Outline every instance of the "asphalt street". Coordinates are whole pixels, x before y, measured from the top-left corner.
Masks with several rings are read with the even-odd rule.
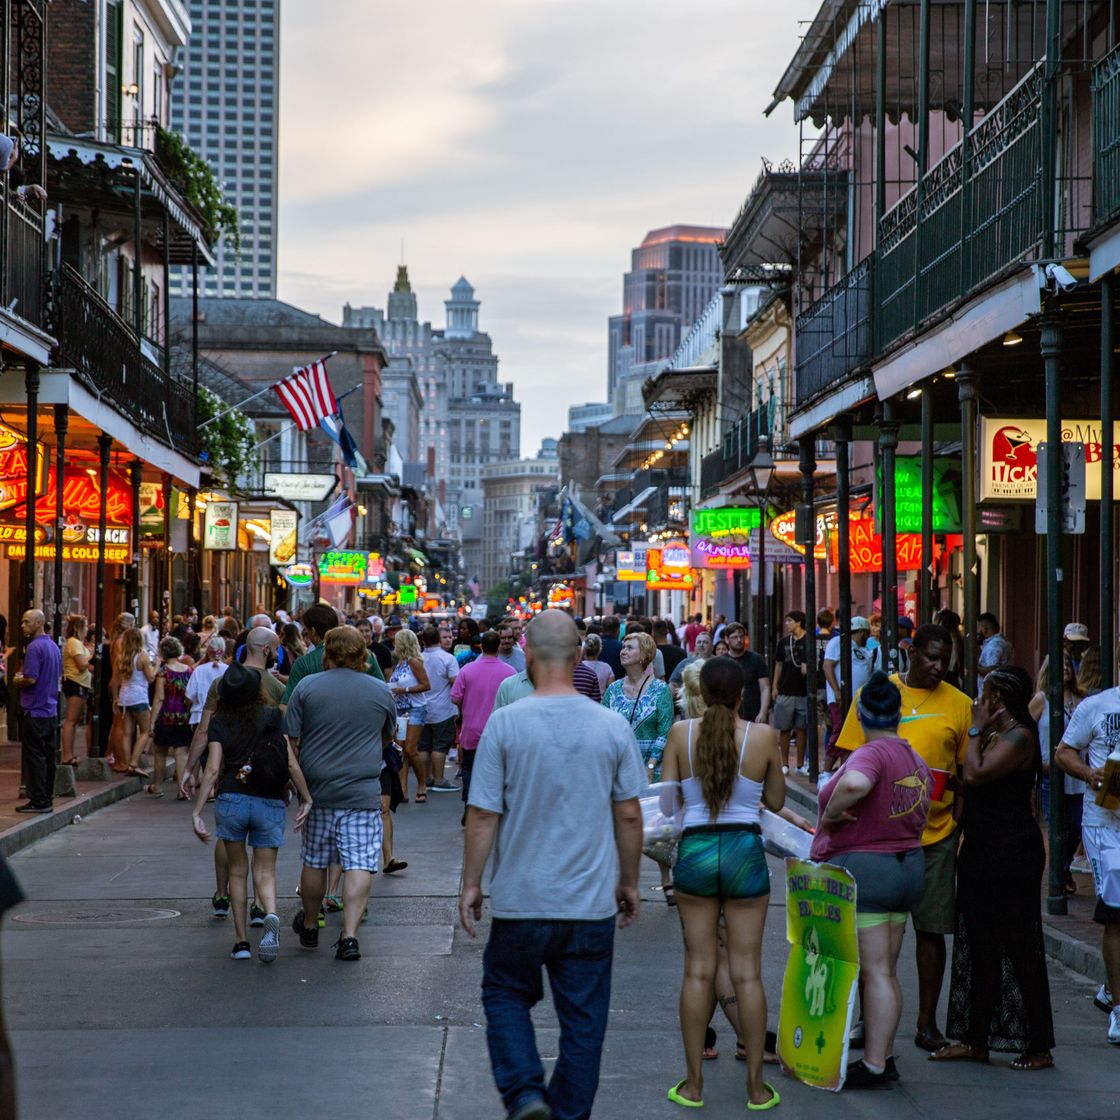
[[[141,795],[82,820],[20,853],[11,861],[30,899],[6,920],[2,939],[4,1004],[16,1049],[23,1120],[233,1117],[240,1119],[317,1116],[338,1120],[483,1120],[504,1114],[490,1078],[479,993],[485,921],[476,942],[456,926],[456,900],[461,862],[460,803],[456,795],[430,795],[427,804],[400,807],[396,855],[409,861],[409,869],[394,878],[376,877],[359,963],[336,962],[330,948],[341,920],[331,915],[317,952],[300,951],[287,925],[297,907],[298,847],[290,835],[280,857],[281,955],[274,965],[229,960],[233,922],[211,917],[212,859],[190,830],[188,805],[174,801],[170,784],[162,801]],[[826,1096],[774,1073],[783,1101],[775,1115],[791,1118],[890,1116],[972,1120],[1006,1116],[1114,1120],[1120,1113],[1120,1050],[1105,1043],[1106,1017],[1092,1007],[1090,982],[1054,964],[1050,973],[1058,1042],[1056,1070],[1015,1074],[1001,1054],[990,1067],[933,1065],[909,1041],[915,1006],[911,934],[902,959],[906,1004],[897,1052],[902,1081],[889,1090]],[[595,1117],[605,1120],[680,1116],[664,1092],[684,1074],[676,1016],[682,953],[679,923],[656,889],[656,867],[644,860],[642,913],[636,925],[618,935],[610,1021]],[[734,1037],[718,1019],[720,1060],[706,1064],[706,1115],[744,1114],[744,1065],[734,1062]],[[764,973],[775,1024],[786,953],[780,862],[771,860],[774,887],[765,943]],[[555,1057],[558,1032],[547,1002],[536,1015],[542,1055]]]

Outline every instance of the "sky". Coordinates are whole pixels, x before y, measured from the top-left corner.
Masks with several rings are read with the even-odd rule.
[[[819,0],[427,0],[423,3],[358,0],[285,0],[281,7],[279,297],[338,323],[343,304],[384,306],[400,261],[406,262],[423,318],[440,328],[450,287],[463,273],[481,301],[480,327],[492,335],[501,381],[511,381],[522,408],[521,455],[534,455],[544,437],[560,437],[570,404],[606,399],[607,317],[621,310],[622,280],[632,250],[649,230],[677,222],[728,227],[758,175],[762,159],[797,158],[799,137],[789,101],[767,118],[762,113]]]

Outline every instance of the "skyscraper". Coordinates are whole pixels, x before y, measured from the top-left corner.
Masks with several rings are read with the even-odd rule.
[[[279,63],[279,0],[190,0],[191,32],[180,72],[172,87],[172,120],[173,126],[213,168],[229,202],[238,209],[240,248],[224,237],[217,253],[217,266],[200,273],[205,295],[276,297],[278,67]],[[177,269],[171,288],[177,294],[190,294],[190,269]]]
[[[700,316],[722,281],[722,266],[717,248],[728,232],[721,228],[675,225],[649,232],[639,247],[632,251],[631,270],[624,275],[624,312],[609,319],[608,395],[615,415],[642,413],[641,385],[646,378],[660,372],[693,322]]]

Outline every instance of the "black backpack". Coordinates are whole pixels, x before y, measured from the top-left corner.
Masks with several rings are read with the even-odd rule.
[[[258,732],[258,738],[247,761],[238,768],[235,775],[237,780],[253,791],[260,792],[273,791],[285,785],[289,778],[287,740],[281,730],[281,715],[278,709],[268,709]]]

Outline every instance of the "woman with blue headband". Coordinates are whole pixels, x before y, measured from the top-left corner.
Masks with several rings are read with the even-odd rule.
[[[929,811],[932,776],[927,764],[898,733],[901,710],[901,692],[882,671],[873,673],[857,696],[857,713],[864,740],[819,794],[819,826],[811,848],[812,859],[845,868],[857,882],[857,926],[862,983],[865,1044],[863,1060],[848,1065],[844,1088],[871,1088],[899,1078],[891,1053],[902,1007],[897,965],[909,912],[921,896],[924,888],[924,855],[920,844]]]

